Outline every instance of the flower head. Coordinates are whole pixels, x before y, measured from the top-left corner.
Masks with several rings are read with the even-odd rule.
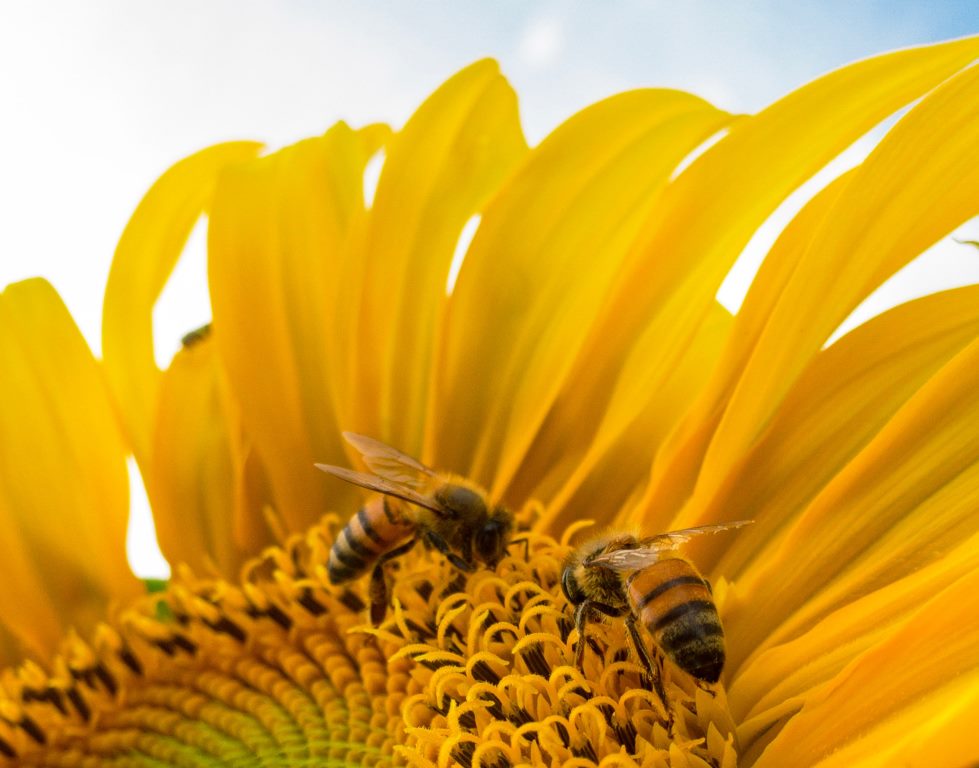
[[[0,754],[19,765],[521,765],[602,766],[967,765],[979,759],[967,727],[978,711],[979,396],[979,291],[972,285],[908,302],[827,343],[853,308],[900,267],[978,212],[978,40],[968,39],[880,56],[828,74],[753,116],[731,116],[688,94],[662,90],[632,91],[592,105],[530,150],[521,135],[514,94],[492,62],[478,62],[443,84],[400,131],[344,126],[266,156],[250,142],[214,146],[177,164],[148,192],[120,242],[105,299],[103,378],[51,290],[39,281],[11,287],[0,300],[7,395],[28,404],[0,432],[7,582],[25,585],[0,595],[10,648],[20,643],[35,660],[7,669],[0,680]],[[386,565],[392,603],[378,627],[368,622],[369,579],[332,584],[326,562],[339,530],[364,502],[358,488],[314,471],[313,462],[357,467],[340,435],[345,429],[372,436],[439,469],[468,478],[517,513],[518,527],[501,562],[469,572],[436,551],[417,547]],[[696,680],[670,662],[654,638],[666,616],[647,617],[637,602],[581,625],[561,586],[566,557],[588,537],[582,519],[643,535],[749,519],[754,525],[684,545],[724,625],[727,662],[719,684]],[[714,302],[718,287],[747,241],[788,194],[881,119],[917,100],[867,159],[818,193],[780,234],[735,317]],[[207,213],[213,327],[191,338],[164,372],[152,362],[152,306],[200,214]],[[132,598],[132,580],[119,575],[119,484],[126,445],[141,465],[164,549],[178,573],[161,593]],[[36,458],[71,470],[60,495],[25,469]],[[66,539],[52,510],[64,507],[83,521],[84,540]],[[365,203],[364,169],[380,150],[384,163],[375,195]],[[479,221],[456,278],[452,259],[464,226]],[[79,370],[88,373],[82,391],[60,385]],[[65,566],[54,579],[37,565],[55,559]],[[15,449],[42,423],[30,453]],[[62,626],[78,625],[52,653]],[[89,434],[99,451],[78,448]]]
[[[181,573],[163,595],[147,598],[120,614],[113,628],[103,627],[90,644],[74,636],[65,643],[59,673],[49,678],[32,666],[7,674],[8,705],[4,751],[16,752],[24,765],[81,764],[139,753],[143,761],[198,765],[220,760],[245,765],[311,765],[328,758],[344,764],[479,765],[584,764],[627,752],[640,764],[663,765],[672,750],[717,766],[734,759],[735,730],[721,692],[707,693],[681,674],[667,679],[672,717],[630,656],[622,626],[607,626],[592,640],[598,652],[580,671],[573,664],[573,623],[559,586],[562,559],[570,546],[533,532],[496,568],[461,578],[446,562],[434,568],[429,554],[406,555],[400,563],[390,617],[377,629],[363,623],[366,595],[359,585],[341,589],[328,585],[323,562],[338,521],[332,517],[250,563],[240,587]]]

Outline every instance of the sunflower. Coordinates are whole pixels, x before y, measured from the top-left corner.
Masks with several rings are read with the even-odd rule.
[[[121,238],[105,294],[102,361],[93,358],[56,293],[40,279],[12,285],[0,297],[4,416],[0,424],[1,574],[0,761],[29,766],[559,765],[564,766],[967,766],[979,761],[973,726],[979,709],[979,286],[947,290],[892,308],[836,339],[833,332],[868,295],[908,262],[979,212],[979,38],[884,54],[829,73],[752,116],[733,116],[687,93],[655,88],[625,93],[587,107],[531,149],[521,133],[515,95],[492,61],[477,62],[443,84],[400,130],[343,125],[273,153],[247,141],[213,146],[176,164],[148,192]],[[378,627],[367,621],[367,584],[331,584],[326,562],[339,531],[365,501],[360,489],[314,470],[314,463],[361,467],[340,434],[349,430],[376,438],[436,468],[469,478],[512,509],[518,527],[501,562],[466,573],[422,546],[390,563],[391,603]],[[696,680],[667,660],[643,629],[640,642],[660,660],[656,678],[641,664],[621,619],[591,623],[583,639],[561,586],[564,560],[589,537],[608,529],[651,534],[738,520],[754,525],[691,541],[682,553],[709,579],[726,638],[727,665],[716,686]],[[152,308],[200,216],[207,215],[212,324],[188,337],[165,371],[153,362]],[[733,317],[714,298],[744,245],[787,196],[876,124],[911,104],[866,159],[818,192],[782,231]],[[123,550],[129,452],[139,464],[174,578],[151,594],[127,570]],[[365,190],[365,171],[380,164],[376,190]]]

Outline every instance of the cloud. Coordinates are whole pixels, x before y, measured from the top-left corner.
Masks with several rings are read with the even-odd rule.
[[[564,34],[560,20],[555,15],[541,15],[531,19],[524,30],[518,46],[518,56],[522,62],[532,67],[541,67],[554,63],[562,52],[564,45]]]

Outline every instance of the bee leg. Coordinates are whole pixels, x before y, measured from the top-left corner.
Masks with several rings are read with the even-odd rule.
[[[711,684],[695,679],[695,685],[713,698],[716,698],[718,692],[713,688]]]
[[[585,628],[593,609],[611,617],[617,617],[622,615],[623,611],[597,601],[585,600],[577,605],[574,616],[575,624],[579,637],[575,652],[575,664],[578,669],[583,672],[583,657],[586,640],[585,635]]]
[[[384,569],[385,563],[407,553],[413,548],[416,540],[412,540],[381,556],[377,561],[372,572],[368,590],[370,601],[370,619],[373,626],[379,626],[385,617],[388,606],[388,587]]]
[[[662,702],[668,718],[668,731],[672,733],[673,717],[662,680],[662,669],[659,663],[654,663],[640,633],[635,615],[630,614],[625,621],[631,640],[655,692]]]
[[[454,567],[461,571],[468,573],[473,572],[476,570],[472,563],[462,558],[451,550],[447,542],[439,535],[435,532],[427,529],[425,533],[426,540],[437,550],[445,556]]]
[[[383,565],[379,562],[374,565],[369,584],[368,593],[370,601],[370,620],[372,625],[376,627],[381,624],[386,614],[388,606],[388,591]]]
[[[524,559],[529,562],[529,543],[530,545],[529,537],[525,536],[523,537],[515,538],[510,540],[509,544],[516,544],[520,543],[524,544],[525,552]]]
[[[578,632],[578,641],[575,648],[574,665],[578,670],[583,672],[583,659],[586,642],[585,634],[585,630],[588,619],[589,605],[589,601],[584,601],[576,606],[574,617],[575,627]]]

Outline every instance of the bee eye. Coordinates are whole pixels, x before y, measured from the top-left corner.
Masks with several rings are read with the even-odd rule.
[[[582,602],[584,597],[575,578],[571,567],[565,567],[562,576],[562,591],[570,604],[577,605]]]
[[[474,542],[476,555],[481,561],[494,566],[502,553],[503,529],[499,522],[494,520],[486,523],[482,528],[477,531]]]

